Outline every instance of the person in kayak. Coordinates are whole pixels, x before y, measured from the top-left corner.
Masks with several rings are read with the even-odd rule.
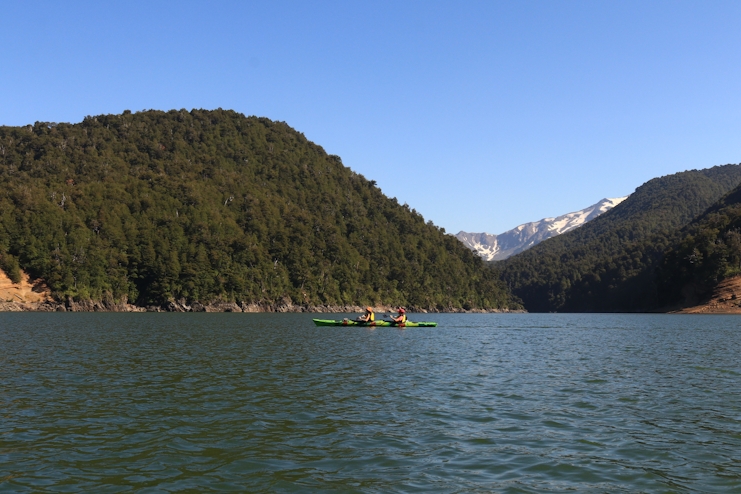
[[[368,306],[366,310],[365,314],[356,319],[356,321],[361,322],[371,322],[375,321],[375,315],[372,307]]]
[[[400,314],[396,317],[392,318],[395,323],[399,324],[403,324],[407,322],[407,318],[405,309],[401,306],[398,310],[398,314]]]

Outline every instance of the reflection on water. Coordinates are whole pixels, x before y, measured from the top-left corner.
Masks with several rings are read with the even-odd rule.
[[[725,492],[741,489],[741,334],[736,316],[604,315],[426,315],[422,318],[439,322],[439,328],[315,328],[308,314],[14,314],[0,314],[0,492],[255,491],[429,492],[474,491],[683,491]]]

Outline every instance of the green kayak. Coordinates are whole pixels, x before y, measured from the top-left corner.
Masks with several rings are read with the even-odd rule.
[[[342,320],[333,320],[313,319],[316,326],[349,326],[372,327],[386,327],[390,326],[403,327],[437,327],[437,322],[417,322],[407,321],[406,323],[400,324],[390,321],[382,320],[370,322],[360,322],[346,319]]]

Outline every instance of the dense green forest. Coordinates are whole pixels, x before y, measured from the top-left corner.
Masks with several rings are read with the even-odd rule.
[[[654,179],[639,187],[630,197],[610,211],[581,227],[543,242],[524,252],[499,263],[503,278],[516,296],[521,298],[527,310],[536,312],[561,311],[569,312],[634,311],[656,310],[665,301],[659,294],[655,269],[667,250],[678,240],[679,230],[690,222],[741,182],[741,165],[725,165],[703,170],[693,170]]]
[[[718,283],[724,279],[741,273],[741,185],[716,203],[703,214],[680,232],[679,239],[665,254],[657,270],[657,281],[661,305],[667,306],[676,305],[686,306],[697,303],[707,296]]]
[[[0,267],[16,279],[20,268],[45,281],[58,299],[97,300],[105,297],[144,304],[162,304],[169,300],[267,302],[289,298],[297,305],[385,303],[422,308],[518,308],[496,274],[464,246],[409,207],[383,195],[379,188],[285,124],[228,111],[172,110],[88,117],[78,124],[38,122],[26,127],[0,127]]]

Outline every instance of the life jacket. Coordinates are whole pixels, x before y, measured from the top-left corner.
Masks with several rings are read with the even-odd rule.
[[[375,321],[375,316],[374,312],[370,312],[369,318],[366,320],[369,322]]]
[[[401,319],[400,323],[406,323],[407,321],[407,317],[406,313],[402,313],[404,314],[401,314],[402,319]]]

